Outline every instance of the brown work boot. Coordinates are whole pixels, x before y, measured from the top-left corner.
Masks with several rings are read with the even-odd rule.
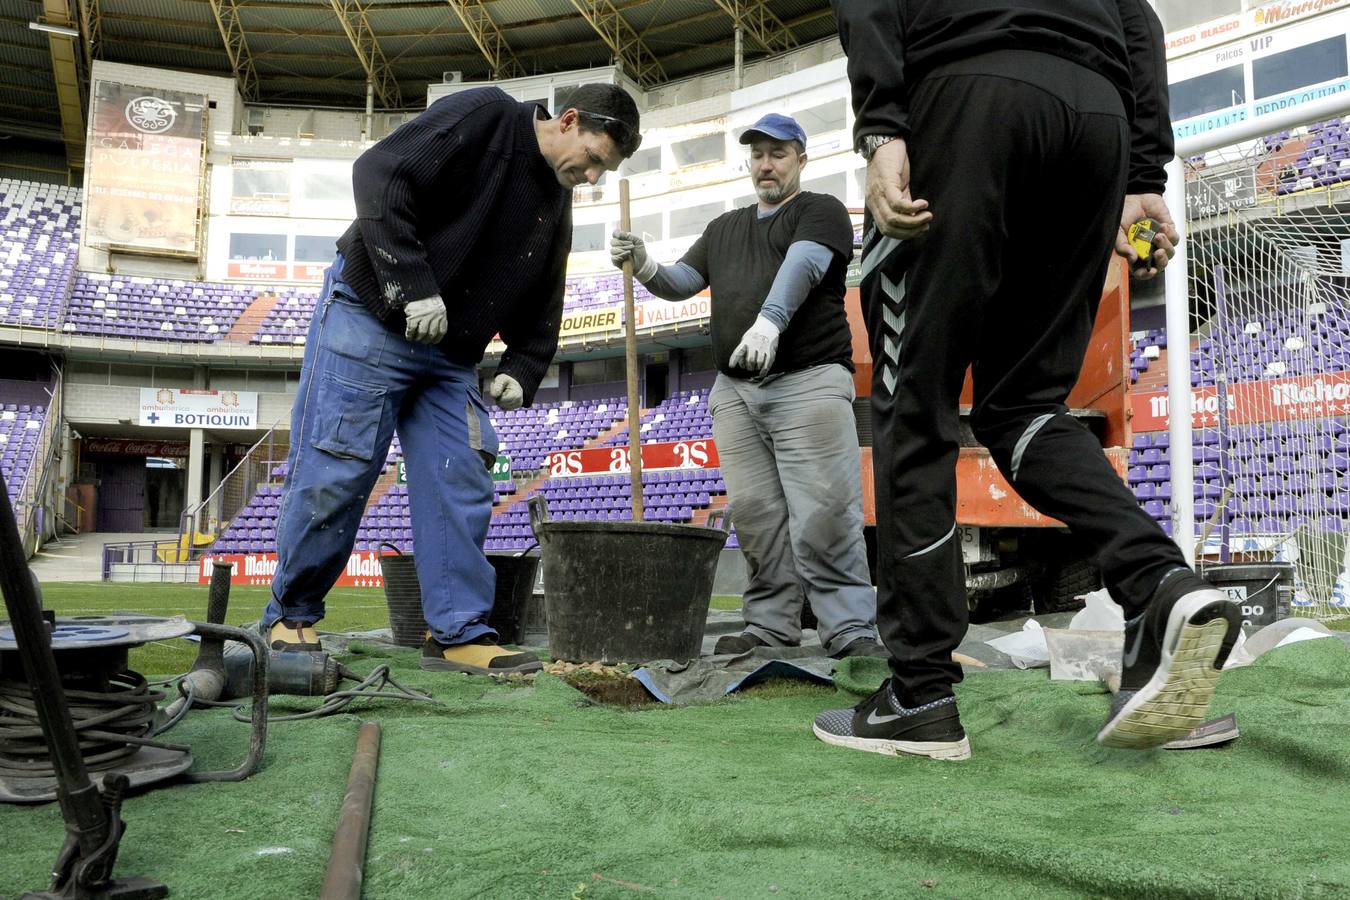
[[[272,651],[320,653],[323,648],[312,623],[281,619],[271,626],[268,636],[269,646]]]
[[[543,667],[543,663],[532,654],[508,651],[486,638],[464,644],[444,645],[428,635],[424,644],[420,665],[423,670],[457,672],[484,675],[511,674],[522,674],[540,671]]]

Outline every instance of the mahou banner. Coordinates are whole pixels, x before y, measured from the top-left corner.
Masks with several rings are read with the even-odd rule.
[[[209,584],[213,570],[213,564],[218,561],[230,563],[232,567],[231,585],[259,586],[270,585],[277,566],[277,558],[275,553],[248,553],[244,554],[222,554],[203,556],[199,565],[199,584]],[[384,587],[379,553],[375,551],[361,551],[351,553],[347,564],[335,583],[336,587]]]
[[[204,160],[202,149],[206,103],[202,95],[100,80],[95,83],[90,115],[89,156],[85,188],[85,244],[102,248],[110,245],[199,256],[198,219]]]
[[[1228,426],[1267,421],[1281,421],[1350,415],[1350,372],[1341,371],[1313,376],[1304,376],[1234,384],[1229,387],[1226,420]],[[1132,394],[1130,398],[1132,413],[1131,427],[1136,432],[1161,430],[1169,427],[1169,401],[1165,390]],[[1192,389],[1192,428],[1217,427],[1219,419],[1219,400],[1216,386]]]
[[[548,454],[546,465],[552,477],[557,477],[630,472],[631,458],[628,445],[561,451]],[[714,441],[710,439],[641,444],[641,458],[644,471],[671,469],[699,469],[720,467],[720,462]]]

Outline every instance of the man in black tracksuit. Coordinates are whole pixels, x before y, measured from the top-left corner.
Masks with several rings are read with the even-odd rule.
[[[869,162],[862,292],[873,357],[874,463],[879,552],[878,629],[892,657],[892,677],[855,710],[830,710],[817,717],[814,733],[827,742],[875,752],[961,759],[970,756],[952,690],[962,671],[951,658],[968,625],[961,553],[954,537],[959,396],[966,366],[974,368],[973,430],[1021,496],[1093,548],[1107,586],[1127,617],[1122,687],[1098,740],[1111,746],[1151,747],[1181,736],[1200,723],[1239,626],[1236,609],[1188,568],[1180,551],[1139,507],[1089,431],[1069,416],[1065,401],[1080,372],[1113,243],[1149,276],[1165,265],[1177,236],[1161,196],[1172,151],[1161,27],[1144,0],[1024,0],[1014,6],[985,0],[840,0],[834,4],[856,111],[855,141]],[[1163,224],[1153,259],[1136,261],[1120,229],[1147,215]]]

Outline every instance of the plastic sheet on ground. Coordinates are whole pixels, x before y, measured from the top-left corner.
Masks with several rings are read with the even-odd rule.
[[[715,700],[739,689],[773,679],[805,680],[825,685],[832,684],[831,674],[838,661],[824,655],[823,647],[815,646],[790,648],[760,647],[742,654],[713,656],[687,662],[668,660],[655,661],[633,672],[633,676],[660,702],[675,705]]]

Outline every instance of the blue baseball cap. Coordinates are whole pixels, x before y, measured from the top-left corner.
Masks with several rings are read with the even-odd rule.
[[[740,134],[739,140],[740,144],[750,144],[760,135],[783,141],[797,140],[805,147],[807,140],[806,132],[796,120],[789,116],[771,113],[762,117],[752,126]]]

